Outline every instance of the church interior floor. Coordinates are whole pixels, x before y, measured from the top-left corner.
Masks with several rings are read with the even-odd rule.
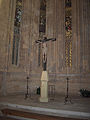
[[[87,119],[89,120],[90,118],[90,98],[84,98],[80,96],[76,97],[72,96],[71,98],[71,102],[72,102],[71,104],[69,100],[65,105],[64,100],[65,102],[65,97],[63,96],[56,95],[54,99],[50,99],[49,97],[49,102],[45,103],[41,103],[39,100],[40,95],[32,95],[26,99],[23,97],[26,97],[22,94],[20,95],[15,95],[1,96],[0,99],[0,110],[8,108],[16,110],[18,109],[19,110],[36,113],[50,115],[54,116],[67,117],[74,118]],[[2,114],[1,111],[0,113]]]

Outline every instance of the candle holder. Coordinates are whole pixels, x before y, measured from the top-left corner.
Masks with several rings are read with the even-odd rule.
[[[25,99],[28,99],[26,98],[31,97],[31,94],[29,92],[29,84],[28,86],[29,77],[27,75],[27,86],[26,90],[27,88],[25,95]]]
[[[67,76],[66,80],[67,79],[66,85],[67,91],[66,90],[66,95],[64,103],[67,104],[65,103],[70,102],[72,104],[71,98],[69,96],[69,78]]]

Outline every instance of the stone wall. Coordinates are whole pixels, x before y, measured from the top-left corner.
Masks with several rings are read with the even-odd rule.
[[[74,95],[74,94],[78,95],[78,93],[79,89],[84,88],[90,90],[90,49],[89,51],[90,43],[90,10],[89,5],[90,7],[90,1],[88,0],[72,0],[72,67],[68,68],[66,68],[65,63],[65,1],[63,0],[47,0],[46,21],[46,36],[49,38],[55,37],[56,38],[56,42],[49,41],[47,45],[48,49],[48,54],[47,52],[48,57],[47,68],[49,75],[49,84],[55,84],[56,92],[56,93],[61,94],[66,94],[66,78],[68,75],[70,83],[69,84],[70,88],[69,89],[71,94]],[[11,93],[25,93],[26,89],[26,76],[30,77],[29,81],[29,85],[31,89],[32,92],[35,91],[38,86],[40,86],[40,77],[42,69],[42,66],[38,67],[38,45],[35,44],[35,41],[39,39],[39,22],[40,8],[40,4],[39,0],[23,0],[23,10],[22,14],[21,31],[21,37],[19,45],[19,54],[18,65],[13,65],[12,62],[12,58],[13,36],[14,20],[15,12],[16,0],[0,0],[0,94],[4,94],[5,95]]]

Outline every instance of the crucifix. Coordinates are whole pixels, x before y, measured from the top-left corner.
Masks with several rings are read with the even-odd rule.
[[[43,69],[41,77],[41,81],[40,94],[40,102],[48,102],[48,78],[47,65],[47,42],[51,40],[52,41],[56,41],[56,38],[53,38],[47,39],[47,37],[43,37],[45,38],[43,40],[39,40],[35,41],[37,44],[41,44],[42,42],[42,55],[43,61],[42,59],[43,63]]]
[[[41,44],[42,42],[42,53],[43,57],[42,55],[43,61],[43,71],[46,71],[47,69],[47,42],[50,41],[56,41],[56,38],[51,38],[47,39],[47,37],[43,37],[45,38],[43,40],[39,40],[35,41],[37,44]]]

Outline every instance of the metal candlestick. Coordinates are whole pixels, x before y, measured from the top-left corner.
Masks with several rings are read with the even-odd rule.
[[[68,102],[72,103],[72,102],[69,96],[69,78],[67,76],[66,80],[67,78],[67,84],[66,82],[67,86],[66,85],[67,89],[65,100],[64,103],[66,104]]]
[[[25,99],[27,99],[27,98],[32,96],[29,94],[29,88],[28,83],[29,77],[27,75],[27,91],[25,95]]]

